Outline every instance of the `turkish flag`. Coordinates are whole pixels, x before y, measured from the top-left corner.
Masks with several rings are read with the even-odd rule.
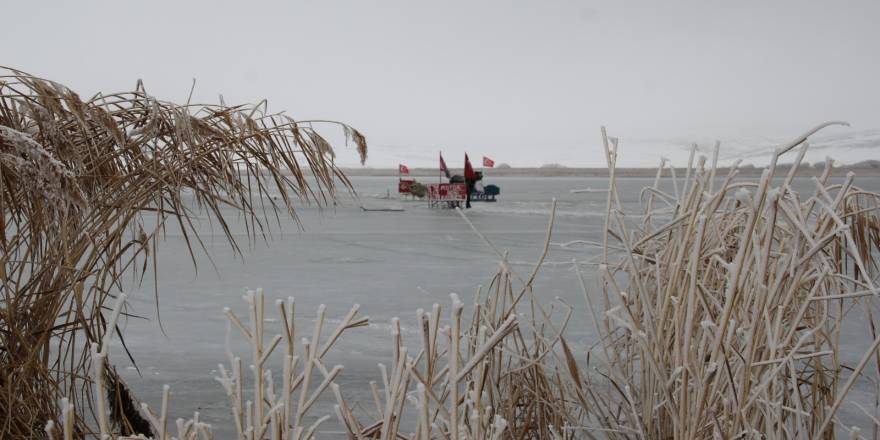
[[[399,164],[399,173],[402,174],[409,174],[409,170],[408,170],[407,166],[403,165],[404,164]]]
[[[476,177],[472,166],[467,155],[468,154],[465,154],[465,158],[464,175],[465,179],[475,179]]]
[[[489,158],[485,156],[483,156],[483,167],[492,168],[494,167],[494,161]]]

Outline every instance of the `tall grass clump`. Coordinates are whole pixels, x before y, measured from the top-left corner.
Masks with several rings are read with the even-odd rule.
[[[295,215],[294,202],[301,200],[324,205],[336,196],[339,184],[350,189],[350,183],[334,164],[332,146],[306,121],[297,121],[281,113],[268,113],[264,101],[259,105],[174,104],[151,96],[140,81],[132,91],[82,98],[64,85],[9,68],[0,68],[0,227],[0,380],[0,438],[24,438],[43,431],[43,425],[61,411],[72,421],[67,427],[79,436],[91,430],[87,418],[95,398],[86,373],[89,363],[103,365],[106,335],[119,330],[108,324],[106,304],[122,290],[124,274],[138,281],[155,272],[158,245],[167,226],[180,231],[195,264],[195,253],[203,249],[195,217],[207,217],[222,230],[235,253],[240,245],[227,226],[225,215],[244,215],[248,241],[267,238],[278,215]],[[108,386],[95,391],[118,396],[129,394],[111,367],[95,378]],[[341,124],[346,136],[355,143],[362,162],[366,156],[366,138],[351,127]],[[124,398],[109,404],[115,415],[124,415]],[[63,412],[56,397],[67,396],[65,405],[83,410]],[[128,433],[136,423],[123,417],[116,421]]]
[[[663,183],[660,170],[654,183],[640,193],[641,213],[624,213],[614,176],[618,140],[604,137],[611,175],[602,261],[598,268],[599,292],[585,291],[591,321],[602,343],[574,368],[565,370],[581,403],[582,425],[601,427],[609,438],[696,439],[721,438],[832,438],[839,434],[860,438],[860,429],[843,426],[837,417],[855,383],[876,395],[875,381],[880,362],[876,352],[880,343],[871,310],[879,292],[876,285],[880,221],[877,216],[879,195],[858,188],[851,173],[842,182],[832,183],[830,158],[810,193],[795,192],[792,184],[808,147],[806,137],[828,124],[822,125],[776,150],[768,167],[757,181],[739,180],[735,165],[726,176],[715,176],[718,146],[710,160],[692,157],[685,175]],[[841,332],[847,319],[866,319],[865,333],[874,341],[856,364],[843,363],[845,342]],[[781,174],[776,164],[785,153],[794,156],[794,164]],[[861,413],[876,432],[876,407]]]

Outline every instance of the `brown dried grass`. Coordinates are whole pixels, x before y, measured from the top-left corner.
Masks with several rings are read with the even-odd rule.
[[[206,214],[220,225],[232,250],[239,252],[239,244],[226,225],[224,208],[245,216],[249,241],[268,238],[277,215],[295,215],[294,202],[300,200],[324,205],[336,196],[339,183],[348,190],[351,184],[334,164],[332,146],[312,127],[314,121],[296,121],[281,113],[266,113],[265,101],[259,105],[179,105],[150,96],[140,81],[134,91],[97,95],[85,100],[65,86],[14,69],[0,68],[0,222],[4,231],[0,243],[0,438],[23,438],[42,431],[44,423],[58,413],[56,396],[65,395],[80,408],[88,408],[91,401],[84,373],[90,343],[99,342],[107,331],[104,315],[105,303],[122,289],[122,276],[128,274],[140,279],[155,272],[156,252],[167,225],[180,227],[195,266],[195,253],[205,249],[192,219]],[[364,161],[367,151],[364,135],[344,124],[339,124]],[[76,431],[85,432],[85,414],[76,419]],[[265,196],[271,190],[278,198]]]

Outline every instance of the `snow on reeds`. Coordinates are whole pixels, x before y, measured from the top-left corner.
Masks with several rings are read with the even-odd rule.
[[[244,216],[249,241],[269,238],[278,215],[294,215],[295,200],[323,204],[335,197],[340,185],[350,189],[350,183],[334,165],[331,145],[311,126],[328,121],[296,121],[281,113],[268,113],[265,101],[259,105],[175,104],[150,96],[140,81],[133,91],[96,95],[85,100],[64,85],[12,69],[0,68],[0,227],[0,372],[0,437],[23,438],[41,430],[44,422],[59,412],[58,393],[68,397],[66,407],[79,409],[72,430],[81,434],[97,401],[84,371],[89,362],[101,366],[102,345],[95,354],[89,348],[115,330],[107,321],[106,304],[120,292],[124,275],[138,280],[155,273],[157,250],[168,227],[180,232],[191,254],[203,248],[196,221],[205,216],[221,229],[235,253],[240,245],[226,224],[225,215]],[[128,391],[111,367],[106,369],[110,414],[121,414]],[[355,143],[362,160],[367,156],[364,136],[341,123],[345,135]],[[130,420],[113,420],[130,431]]]
[[[640,194],[644,209],[638,222],[623,212],[613,175],[618,141],[604,137],[611,171],[603,263],[599,267],[599,292],[590,292],[584,284],[589,316],[603,344],[584,362],[566,371],[584,410],[583,425],[602,427],[609,437],[672,438],[822,438],[849,431],[855,439],[859,432],[838,424],[837,414],[855,382],[874,376],[879,365],[876,353],[880,338],[875,332],[870,309],[877,296],[878,206],[878,195],[861,190],[850,173],[842,183],[830,182],[830,159],[822,176],[813,179],[813,192],[800,195],[791,185],[808,145],[804,140],[824,124],[779,149],[758,181],[736,180],[736,166],[720,182],[715,179],[716,148],[709,167],[704,156],[691,163],[684,178],[662,187],[660,177]],[[849,310],[856,306],[865,310],[871,326],[866,329],[874,342],[856,365],[843,365],[841,330]],[[795,156],[787,174],[776,173],[777,162],[786,152]],[[611,242],[625,249],[614,254],[608,246]],[[875,371],[866,376],[870,364]]]

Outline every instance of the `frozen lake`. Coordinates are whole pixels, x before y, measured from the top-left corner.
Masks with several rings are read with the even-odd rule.
[[[129,291],[132,311],[151,320],[128,319],[125,324],[126,340],[141,370],[140,376],[117,347],[110,357],[137,395],[155,408],[159,406],[162,383],[172,385],[172,417],[189,417],[196,409],[214,427],[219,439],[230,437],[229,411],[224,389],[213,379],[218,362],[226,363],[225,348],[226,319],[221,308],[229,306],[245,321],[247,317],[242,294],[249,288],[263,287],[266,295],[267,317],[275,318],[274,300],[296,296],[298,326],[303,336],[310,335],[315,308],[326,303],[328,318],[341,318],[355,302],[361,305],[361,315],[370,315],[371,326],[348,331],[328,357],[328,365],[343,364],[345,369],[337,381],[347,396],[368,404],[368,382],[380,379],[377,362],[387,361],[391,348],[390,318],[399,316],[407,339],[418,308],[428,309],[435,303],[447,306],[450,292],[458,293],[466,305],[472,304],[477,286],[488,284],[498,265],[498,258],[453,210],[431,209],[422,201],[382,200],[388,190],[396,197],[396,177],[352,177],[360,200],[347,196],[330,208],[299,207],[302,231],[292,219],[282,218],[282,226],[273,225],[273,239],[246,247],[248,237],[240,221],[231,225],[245,248],[244,260],[234,257],[218,228],[213,235],[206,220],[202,226],[215,266],[202,257],[196,275],[181,236],[170,231],[159,252],[159,310],[167,337],[158,328],[151,279]],[[575,314],[587,312],[571,260],[594,261],[598,250],[580,247],[563,248],[557,244],[575,240],[601,240],[606,193],[570,193],[571,189],[607,187],[605,178],[491,178],[486,181],[502,187],[498,203],[476,203],[466,216],[502,251],[508,251],[513,268],[525,279],[542,251],[552,198],[559,200],[550,253],[535,283],[537,295],[549,303],[556,297],[575,307]],[[629,213],[636,213],[639,190],[653,179],[627,178],[619,181],[621,198]],[[855,362],[870,341],[863,330],[853,325],[846,362]],[[583,320],[574,320],[568,331],[570,341],[581,348],[595,341]],[[233,332],[233,349],[246,360],[250,356],[237,332]],[[879,178],[859,178],[856,183],[867,189],[880,190]],[[363,212],[359,207],[403,207],[404,212]],[[812,194],[809,181],[801,181],[796,189]],[[332,414],[332,408],[325,404],[312,414]],[[268,323],[267,341],[274,335],[277,322]],[[592,278],[593,266],[582,265],[585,274]],[[324,426],[333,431],[335,417]],[[409,337],[410,346],[419,346],[419,342]],[[279,362],[269,367],[279,372]]]

